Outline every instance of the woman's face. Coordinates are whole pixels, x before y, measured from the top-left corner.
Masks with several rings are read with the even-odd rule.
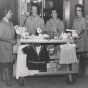
[[[57,19],[57,14],[56,10],[53,10],[51,14],[51,15],[53,19]]]
[[[53,19],[57,19],[57,14],[56,10],[53,10],[51,13],[51,15]]]
[[[82,16],[82,12],[80,7],[77,7],[76,10],[76,14],[78,18]]]
[[[37,14],[37,7],[33,6],[32,7],[31,12],[33,16],[36,16]]]
[[[13,13],[12,12],[10,9],[6,15],[8,18],[8,19],[12,18]]]

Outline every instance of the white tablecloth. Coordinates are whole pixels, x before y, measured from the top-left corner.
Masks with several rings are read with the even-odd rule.
[[[69,40],[68,39],[66,40],[57,40],[53,39],[49,40],[43,40],[39,39],[41,40],[33,39],[20,39],[20,43],[45,43],[50,44],[54,43],[52,44],[58,43],[56,44],[67,43],[68,41],[71,43],[75,42],[71,39]]]

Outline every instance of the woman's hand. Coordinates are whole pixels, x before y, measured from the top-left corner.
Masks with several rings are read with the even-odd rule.
[[[55,29],[54,32],[55,33],[59,33],[59,29]]]
[[[14,45],[18,42],[15,40],[9,40],[9,42],[13,45]]]
[[[59,29],[55,29],[57,30],[57,33],[59,33]]]
[[[21,39],[21,35],[17,35],[17,39]]]

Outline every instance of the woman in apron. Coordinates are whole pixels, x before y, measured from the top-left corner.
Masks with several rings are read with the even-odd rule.
[[[76,17],[74,20],[72,29],[74,30],[78,30],[77,31],[79,37],[75,43],[77,44],[77,54],[78,58],[82,61],[81,62],[83,62],[83,58],[84,60],[83,55],[84,54],[86,49],[85,50],[86,42],[86,37],[87,27],[87,23],[85,18],[84,17],[84,9],[83,5],[79,4],[78,3],[75,7],[75,11]],[[82,64],[83,64],[84,63],[82,63]]]
[[[53,37],[58,36],[58,38],[60,34],[65,31],[65,29],[63,21],[58,18],[58,13],[56,8],[52,8],[51,13],[51,17],[46,23],[46,30],[49,34],[55,36]]]
[[[3,7],[1,10],[1,15],[0,13],[1,18],[0,23],[0,60],[1,66],[5,74],[6,81],[6,85],[9,86],[11,86],[10,69],[12,66],[13,59],[13,55],[12,48],[16,41],[14,39],[15,32],[13,26],[12,22],[9,21],[9,20],[12,16],[13,14],[10,7],[8,5],[7,7]]]
[[[43,19],[39,16],[40,12],[40,8],[38,4],[37,3],[33,3],[31,6],[31,14],[27,19],[24,25],[26,27],[27,27],[29,34],[34,34],[35,36],[36,32],[36,29],[39,28],[42,30],[43,33],[45,30],[45,24]]]
[[[51,17],[46,23],[46,30],[50,37],[51,38],[55,38],[55,37],[59,38],[60,34],[65,31],[65,29],[63,21],[58,18],[58,13],[57,9],[53,7],[51,11]],[[59,45],[55,45],[54,48],[54,54],[57,54],[57,52],[59,49]],[[54,47],[51,45],[52,46],[49,45],[50,48]]]

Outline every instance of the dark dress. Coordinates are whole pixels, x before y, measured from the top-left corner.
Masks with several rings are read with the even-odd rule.
[[[13,48],[12,44],[9,42],[0,41],[0,62],[3,68],[4,67],[8,67],[13,64],[9,64],[13,62],[13,54],[12,50]],[[0,23],[0,38],[5,38],[9,40],[9,39],[14,40],[15,31],[14,30],[13,24],[10,22],[8,22],[3,19]]]
[[[36,48],[35,46],[30,46],[30,45],[22,49],[23,53],[25,53],[27,56],[27,65],[28,69],[33,70],[46,70],[46,63],[50,60],[48,51],[47,50],[45,46],[42,46],[40,50],[39,54],[37,53]]]

